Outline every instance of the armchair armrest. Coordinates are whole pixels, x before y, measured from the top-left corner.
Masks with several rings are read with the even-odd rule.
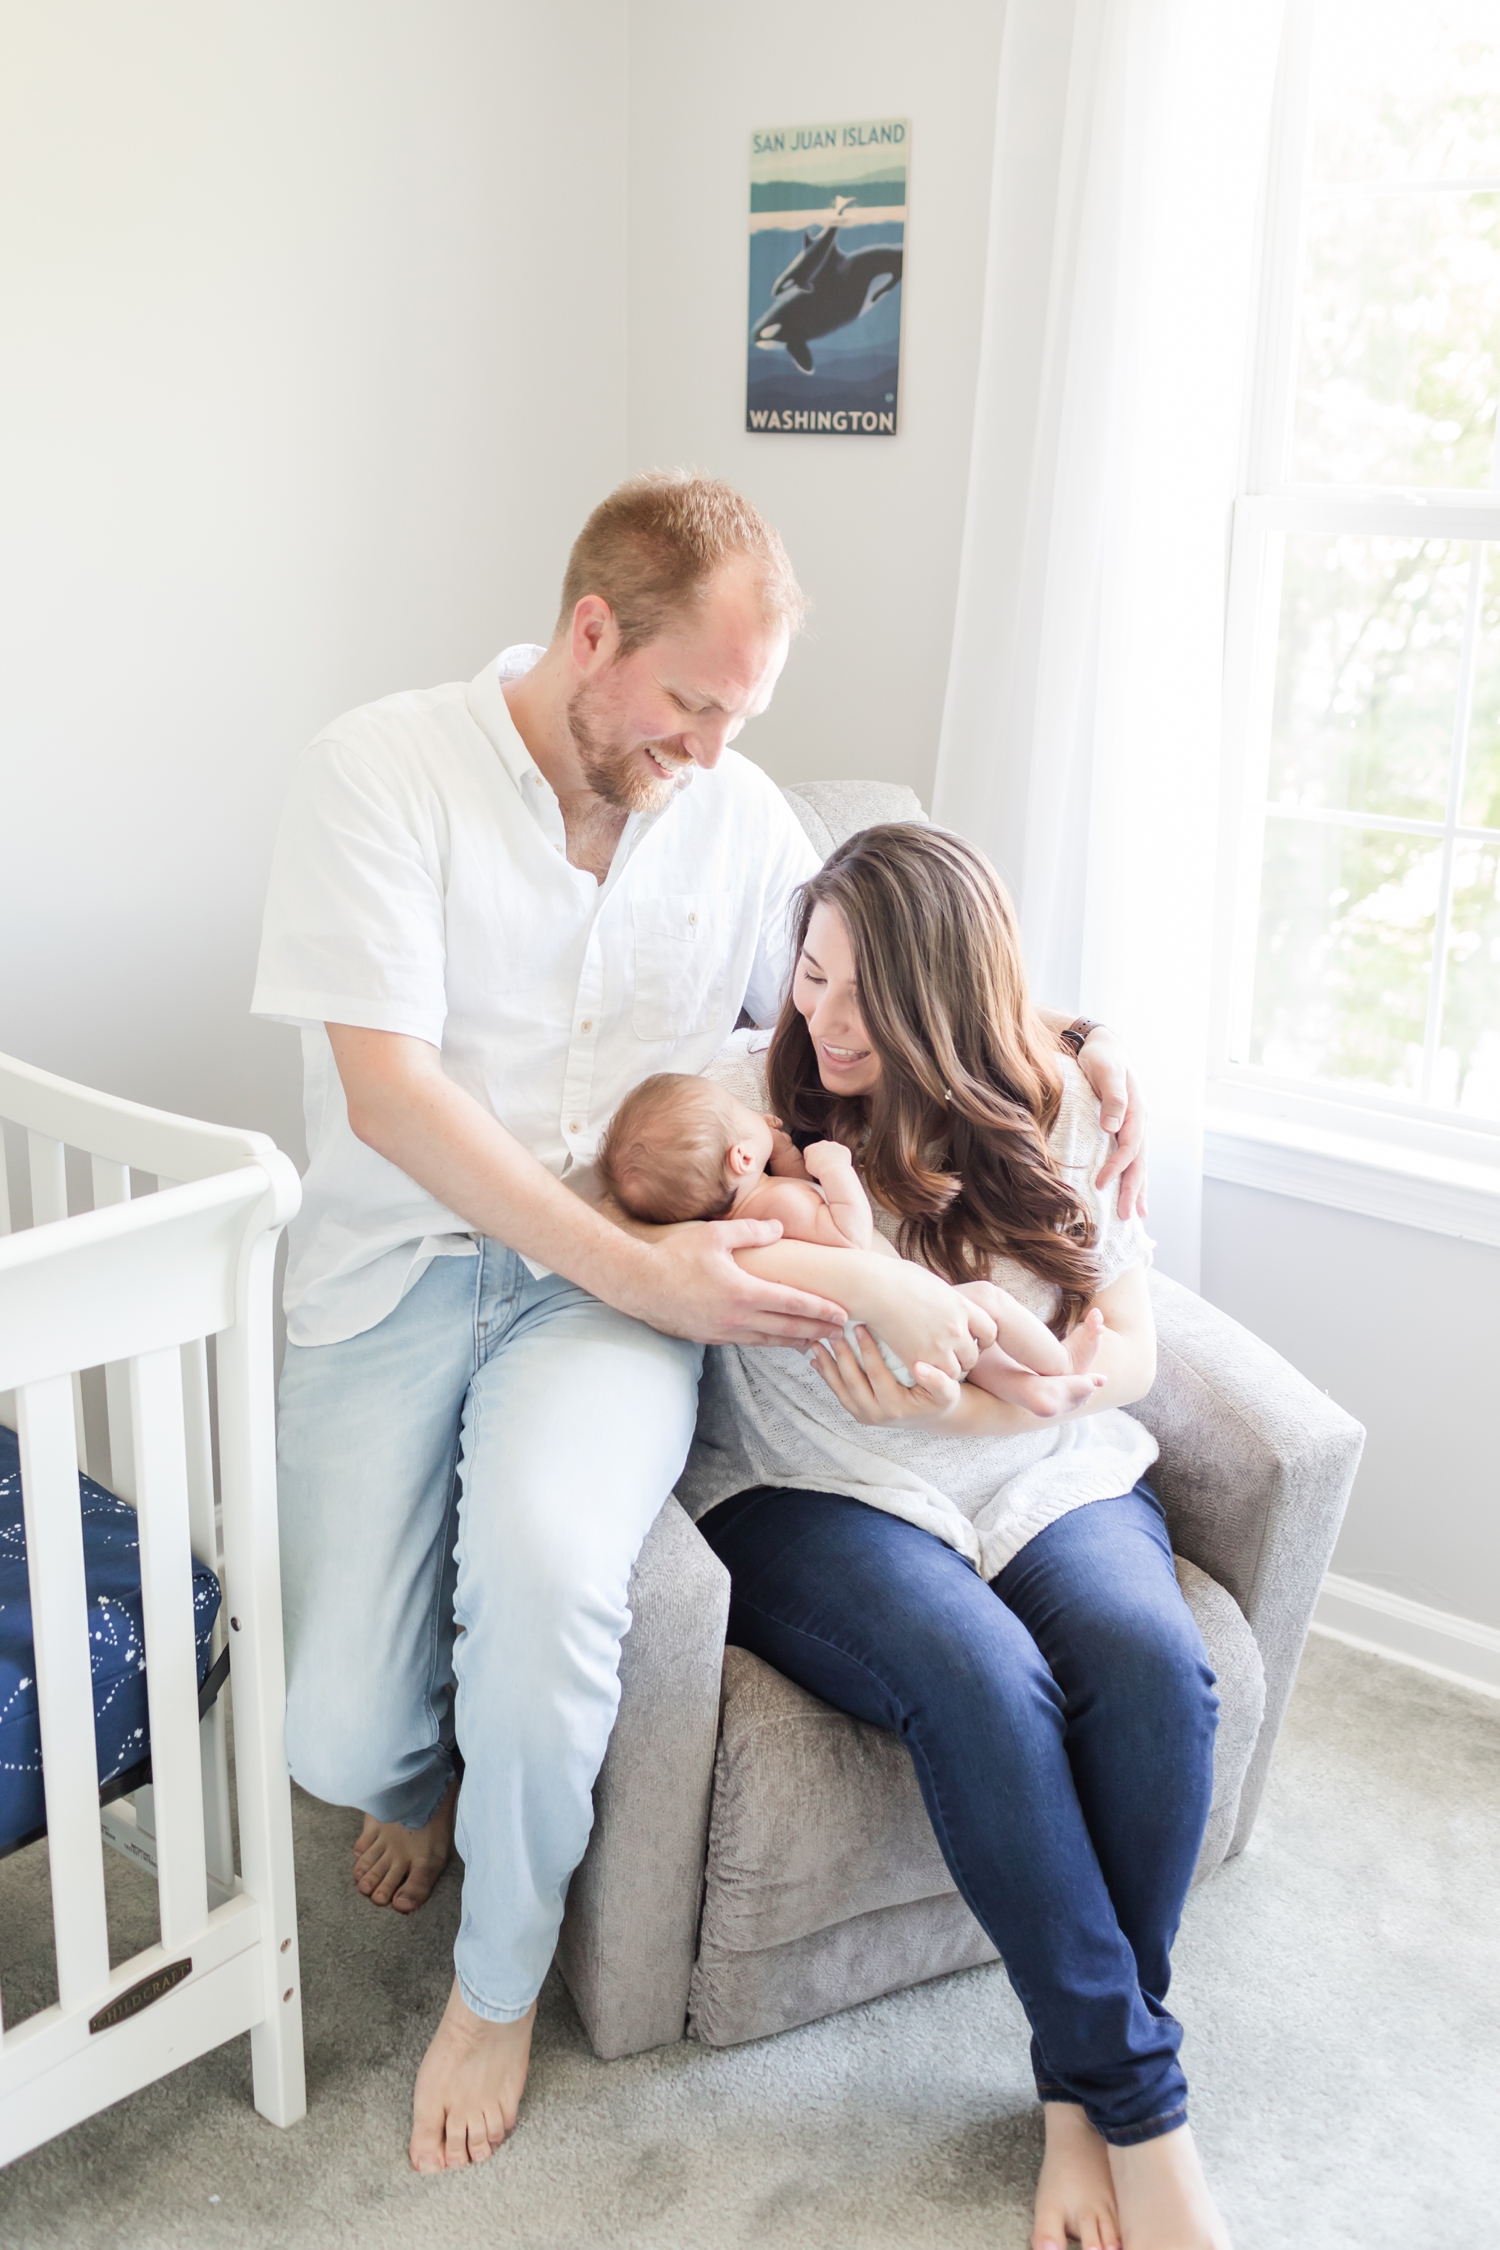
[[[1364,1429],[1268,1346],[1204,1300],[1163,1276],[1151,1275],[1151,1290],[1158,1331],[1158,1374],[1153,1390],[1132,1412],[1157,1436],[1162,1455],[1153,1479],[1169,1517],[1174,1549],[1227,1589],[1242,1610],[1261,1651],[1266,1677],[1265,1713],[1243,1789],[1231,1853],[1242,1849],[1249,1836],[1313,1611],[1343,1516],[1364,1441]]]
[[[684,2034],[690,1978],[696,1954],[729,1600],[729,1576],[673,1497],[668,1499],[643,1543],[629,1585],[632,1625],[622,1644],[619,1712],[594,1793],[594,1825],[587,1853],[571,1880],[557,1960],[596,2053],[606,2060],[676,2041]]]

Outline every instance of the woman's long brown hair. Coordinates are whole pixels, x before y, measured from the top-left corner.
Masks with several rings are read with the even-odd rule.
[[[1013,909],[999,877],[981,853],[952,833],[914,823],[869,827],[844,842],[800,892],[795,910],[795,957],[799,957],[815,906],[836,908],[847,928],[855,961],[859,1010],[882,1072],[869,1096],[843,1097],[823,1089],[808,1028],[788,992],[767,1058],[771,1104],[794,1134],[836,1138],[855,1150],[871,1193],[901,1220],[900,1251],[955,1283],[988,1276],[992,1259],[1008,1255],[1059,1289],[1061,1302],[1051,1326],[1063,1336],[1081,1317],[1097,1285],[1096,1230],[1082,1198],[1060,1173],[1046,1140],[1060,1109],[1062,1079],[1054,1042],[1030,1003]]]

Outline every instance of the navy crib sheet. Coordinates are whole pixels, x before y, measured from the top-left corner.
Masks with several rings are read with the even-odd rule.
[[[98,1770],[100,1786],[141,1764],[150,1755],[140,1569],[136,1512],[87,1476],[80,1477]],[[0,1426],[0,1856],[45,1826],[45,1810],[31,1610],[17,1435]],[[220,1581],[209,1566],[194,1560],[193,1589],[199,1687],[209,1668],[211,1635],[221,1599]]]

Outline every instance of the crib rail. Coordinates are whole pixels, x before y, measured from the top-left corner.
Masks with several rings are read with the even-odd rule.
[[[250,2031],[256,2105],[276,2123],[291,2124],[305,2109],[288,1789],[282,1731],[284,1697],[275,1508],[271,1293],[276,1238],[301,1197],[295,1170],[265,1136],[197,1123],[107,1097],[0,1056],[0,1116],[23,1151],[25,1180],[7,1179],[0,1143],[0,1411],[19,1432],[58,1982],[57,2004],[0,2033],[0,2163],[223,2040]],[[78,1473],[87,1463],[80,1377],[103,1368],[112,1489],[137,1508],[153,1784],[101,1817],[94,1747],[93,1689]],[[199,1727],[193,1557],[218,1571],[224,1594],[213,1650],[230,1643],[241,1867],[233,1868],[223,1699]],[[156,1870],[161,1943],[112,1968],[105,1910],[105,1838]],[[68,1148],[87,1154],[94,1208],[68,1213]],[[217,1406],[220,1474],[216,1508],[210,1390]],[[15,1229],[18,1184],[28,1190],[32,1225]],[[132,1172],[157,1182],[132,1197]]]

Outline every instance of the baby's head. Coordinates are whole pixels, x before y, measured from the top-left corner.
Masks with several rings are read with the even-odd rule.
[[[663,1073],[647,1078],[620,1105],[605,1132],[595,1161],[599,1178],[621,1207],[639,1219],[659,1224],[724,1217],[763,1175],[775,1142],[771,1120],[750,1110],[715,1082],[684,1074]]]

